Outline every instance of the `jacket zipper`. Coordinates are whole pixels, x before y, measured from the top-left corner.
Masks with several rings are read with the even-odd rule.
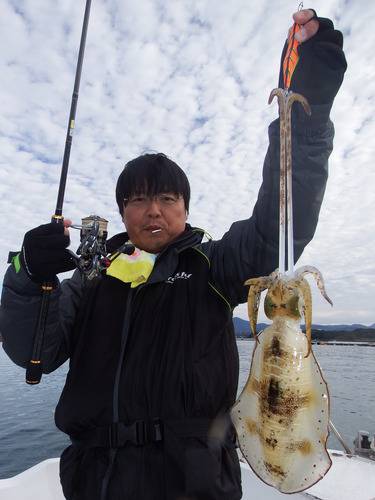
[[[130,287],[129,290],[126,302],[126,307],[124,320],[122,330],[121,339],[120,354],[115,379],[113,393],[113,423],[119,423],[119,390],[120,380],[123,362],[130,329],[131,305],[133,292]],[[115,459],[117,454],[117,448],[111,448],[109,451],[109,463],[102,482],[100,500],[105,500],[106,498],[109,484]]]

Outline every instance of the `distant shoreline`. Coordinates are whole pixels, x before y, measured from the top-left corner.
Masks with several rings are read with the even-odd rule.
[[[349,344],[364,344],[375,345],[375,328],[362,328],[358,329],[345,331],[339,330],[330,330],[330,331],[318,329],[312,329],[312,342],[320,344],[333,343],[337,345],[338,343]],[[241,331],[236,330],[236,338],[252,338],[252,335],[249,330],[243,330],[241,327]],[[256,333],[259,333],[263,330],[259,329]]]
[[[375,341],[371,342],[353,341],[346,342],[334,341],[335,340],[329,341],[321,341],[313,340],[312,343],[313,345],[332,346],[346,346],[369,347],[375,347]],[[242,337],[237,335],[236,340],[241,341],[254,341],[253,337],[245,336]]]

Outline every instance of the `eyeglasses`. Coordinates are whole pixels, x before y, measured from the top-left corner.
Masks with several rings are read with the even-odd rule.
[[[172,193],[161,193],[154,196],[138,195],[134,195],[128,198],[124,198],[124,205],[127,206],[127,205],[140,208],[147,207],[151,202],[155,200],[160,206],[165,207],[170,207],[174,205],[178,202],[182,195],[176,195]]]

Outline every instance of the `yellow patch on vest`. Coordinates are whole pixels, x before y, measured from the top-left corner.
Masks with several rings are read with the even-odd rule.
[[[131,288],[134,288],[147,281],[153,269],[156,257],[157,256],[136,248],[132,255],[121,254],[114,258],[113,262],[110,265],[106,272],[106,274],[127,283],[131,283]]]

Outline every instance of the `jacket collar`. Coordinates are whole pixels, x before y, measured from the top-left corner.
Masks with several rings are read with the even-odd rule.
[[[146,283],[139,286],[137,290],[149,285],[150,284],[165,281],[174,272],[178,263],[178,254],[187,249],[198,245],[201,241],[205,233],[202,229],[192,227],[188,224],[186,224],[185,231],[175,240],[158,254],[155,265],[151,274]],[[107,251],[113,253],[124,243],[128,240],[128,234],[124,232],[113,236],[107,243]]]
[[[204,234],[204,230],[197,228],[192,227],[190,224],[186,224],[184,232],[175,240],[162,250],[158,257],[167,253],[173,249],[178,253],[186,249],[199,244],[203,238]],[[127,232],[122,232],[111,237],[107,242],[106,246],[109,253],[113,253],[114,252],[129,239]]]

